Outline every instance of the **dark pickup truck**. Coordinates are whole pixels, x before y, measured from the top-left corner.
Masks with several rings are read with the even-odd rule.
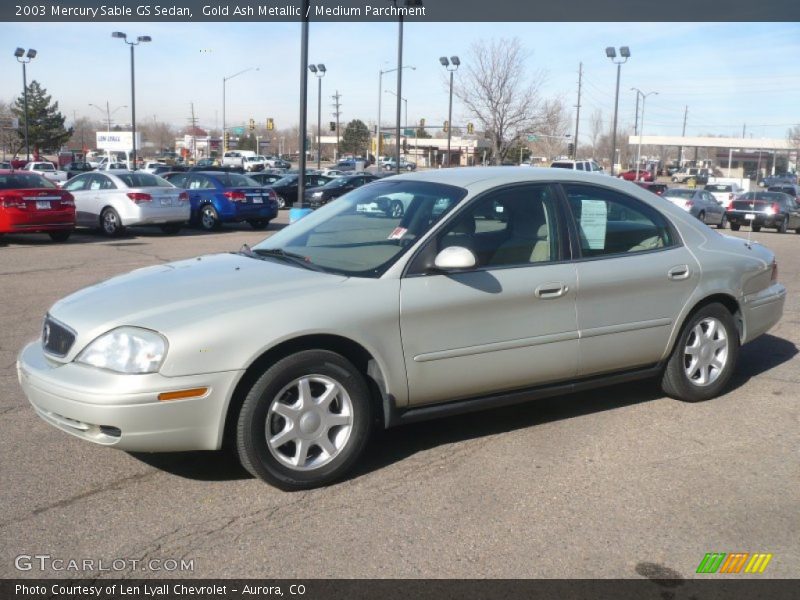
[[[798,183],[798,178],[796,174],[790,173],[784,173],[764,177],[759,184],[763,187],[767,187],[784,184],[789,184],[793,185]]]

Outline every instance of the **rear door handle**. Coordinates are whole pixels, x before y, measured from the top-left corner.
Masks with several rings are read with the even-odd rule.
[[[549,283],[544,283],[536,287],[533,294],[538,298],[543,299],[549,299],[561,297],[569,291],[569,287],[560,282],[547,282]]]
[[[688,265],[679,265],[671,268],[668,272],[668,278],[675,281],[688,279],[691,273],[691,271]]]

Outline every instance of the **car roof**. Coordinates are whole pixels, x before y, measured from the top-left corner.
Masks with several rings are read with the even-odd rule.
[[[617,187],[622,183],[619,179],[599,173],[545,167],[533,169],[528,167],[508,166],[499,166],[483,167],[460,167],[417,171],[389,176],[389,178],[402,178],[406,180],[425,181],[463,187],[469,187],[480,182],[490,182],[494,184],[548,181],[570,181],[584,183],[601,183],[605,185]],[[629,184],[632,182],[623,182]]]

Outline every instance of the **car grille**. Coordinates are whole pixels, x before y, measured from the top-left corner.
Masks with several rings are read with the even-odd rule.
[[[71,348],[75,340],[75,334],[67,328],[54,320],[48,315],[45,320],[42,333],[43,346],[46,352],[61,357],[66,355]]]

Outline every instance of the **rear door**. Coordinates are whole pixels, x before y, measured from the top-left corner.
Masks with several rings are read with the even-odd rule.
[[[71,193],[74,199],[76,214],[76,225],[93,227],[98,225],[98,215],[94,213],[93,202],[91,199],[96,190],[89,190],[94,174],[88,173],[77,176],[73,178],[63,186],[63,189]]]
[[[582,377],[657,363],[664,354],[677,316],[695,289],[700,277],[699,265],[680,239],[667,219],[652,207],[632,196],[605,187],[575,183],[563,185],[572,217],[573,233],[580,258],[576,263],[578,287],[576,303],[578,329],[580,336],[578,375]]]

